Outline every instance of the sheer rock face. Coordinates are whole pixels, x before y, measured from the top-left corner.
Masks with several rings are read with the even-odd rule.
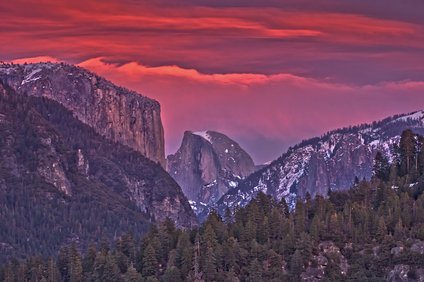
[[[64,64],[38,63],[39,64],[15,65],[5,64],[0,66],[0,79],[17,92],[39,97],[43,96],[58,102],[71,111],[79,120],[93,128],[96,132],[109,139],[130,147],[152,160],[160,163],[165,167],[164,134],[160,114],[160,106],[158,102],[131,91],[116,86],[108,81],[81,68]]]
[[[163,221],[167,218],[174,220],[177,226],[188,228],[197,225],[197,219],[180,187],[159,164],[148,159],[138,152],[128,147],[108,139],[95,132],[92,128],[75,118],[73,113],[60,104],[48,98],[19,95],[0,82],[0,200],[2,208],[0,215],[1,228],[0,245],[0,264],[13,258],[32,257],[37,253],[43,256],[50,256],[58,252],[61,246],[76,242],[84,248],[91,242],[97,242],[102,238],[110,240],[128,232],[141,235],[147,231],[151,223]]]
[[[403,130],[410,129],[417,133],[424,134],[424,110],[413,113],[391,117],[379,122],[335,130],[322,136],[306,140],[291,148],[279,158],[267,166],[252,174],[221,198],[217,205],[222,213],[226,207],[233,208],[246,205],[260,191],[273,196],[278,200],[285,198],[293,209],[297,197],[304,198],[308,193],[313,197],[320,195],[326,197],[329,191],[336,191],[348,189],[353,185],[356,177],[360,179],[371,179],[373,164],[376,153],[380,151],[391,161],[397,153],[396,148]]]
[[[198,132],[185,131],[180,149],[173,155],[168,156],[168,171],[180,185],[188,199],[192,201],[192,206],[195,202],[199,202],[209,205],[213,204],[226,192],[232,187],[235,187],[240,180],[254,171],[254,164],[250,156],[234,141],[223,134],[214,131]]]
[[[197,225],[197,220],[186,198],[178,185],[159,164],[148,159],[138,152],[128,147],[113,141],[97,133],[95,129],[80,121],[73,112],[49,97],[38,97],[17,94],[9,85],[3,85],[0,80],[0,132],[2,136],[0,143],[0,152],[2,156],[0,163],[0,170],[4,169],[9,174],[15,177],[22,178],[30,171],[31,175],[52,186],[58,192],[70,198],[78,198],[81,193],[81,181],[76,181],[72,177],[77,175],[89,183],[93,189],[98,189],[94,194],[108,193],[112,197],[124,200],[136,206],[139,213],[146,215],[155,221],[162,221],[169,217],[180,227],[189,227]],[[103,191],[101,187],[106,187],[112,191]],[[23,148],[29,152],[24,154],[20,153]],[[35,184],[31,189],[37,189]],[[2,180],[0,175],[0,186]]]

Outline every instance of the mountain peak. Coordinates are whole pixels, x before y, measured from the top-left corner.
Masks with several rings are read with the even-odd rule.
[[[207,130],[194,132],[190,131],[185,131],[181,146],[175,154],[168,156],[168,171],[181,186],[185,194],[192,203],[198,203],[203,207],[207,204],[213,204],[226,192],[237,185],[240,180],[253,172],[255,167],[252,158],[241,148],[239,144],[224,134],[214,131]]]
[[[143,96],[133,91],[117,86],[110,82],[81,67],[60,63],[35,63],[31,64],[0,64],[0,80],[19,94],[24,93],[30,96],[49,98],[59,103],[74,113],[79,120],[91,127],[98,133],[111,140],[127,146],[141,153],[150,159],[165,165],[164,138],[163,128],[160,115],[160,106],[157,101]]]

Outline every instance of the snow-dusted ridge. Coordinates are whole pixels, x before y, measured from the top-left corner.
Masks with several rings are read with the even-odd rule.
[[[271,195],[278,200],[284,197],[292,208],[297,197],[305,197],[307,192],[313,197],[317,195],[327,195],[328,191],[341,190],[350,188],[354,181],[355,177],[369,179],[372,175],[372,168],[374,157],[377,151],[382,151],[391,162],[396,154],[394,145],[399,143],[401,131],[410,128],[419,134],[424,134],[424,111],[417,111],[411,113],[390,117],[378,122],[339,129],[327,133],[322,136],[305,140],[290,148],[279,158],[251,175],[221,198],[218,204],[218,208],[221,212],[227,207],[244,206],[260,191]]]

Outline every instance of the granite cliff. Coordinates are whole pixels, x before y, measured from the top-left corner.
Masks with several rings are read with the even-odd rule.
[[[185,131],[181,146],[175,154],[168,156],[168,160],[167,169],[170,174],[179,184],[188,198],[195,212],[199,214],[207,207],[211,206],[224,194],[231,188],[236,187],[239,182],[254,171],[255,167],[251,157],[241,148],[239,144],[225,135],[214,131],[196,132]]]
[[[160,163],[165,168],[164,135],[160,114],[160,106],[158,102],[132,91],[119,87],[104,79],[80,67],[59,63],[39,63],[26,65],[4,64],[0,65],[0,80],[11,88],[17,93],[38,97],[45,97],[56,101],[72,112],[80,121],[94,129],[99,134],[111,140],[118,142],[135,150],[152,160]]]
[[[147,231],[151,223],[165,221],[168,217],[178,226],[187,228],[197,225],[197,219],[181,189],[158,162],[150,160],[134,149],[112,140],[98,133],[96,129],[79,120],[74,113],[62,104],[47,96],[37,96],[18,93],[9,85],[0,81],[0,206],[0,260],[9,257],[24,257],[41,252],[44,256],[56,253],[59,247],[72,241],[86,247],[89,241],[109,240],[124,233],[142,234]]]

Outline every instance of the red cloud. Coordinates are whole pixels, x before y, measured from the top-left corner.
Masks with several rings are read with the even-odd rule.
[[[424,81],[406,81],[383,83],[377,85],[353,86],[331,83],[289,74],[278,74],[272,75],[236,73],[230,74],[205,74],[193,69],[186,69],[176,66],[149,67],[133,62],[122,65],[106,63],[98,58],[85,61],[80,64],[122,85],[136,89],[142,93],[160,101],[165,127],[168,153],[172,153],[179,144],[181,135],[184,130],[195,130],[212,129],[227,132],[251,148],[255,144],[247,144],[254,136],[265,136],[270,139],[281,140],[282,144],[324,133],[326,131],[342,126],[372,121],[392,114],[417,110],[424,102]],[[254,155],[257,160],[262,160],[263,156]]]
[[[59,62],[59,60],[55,58],[47,56],[40,56],[36,57],[32,57],[15,59],[10,62],[12,62],[16,64],[32,63],[47,62]]]
[[[376,85],[352,86],[327,82],[284,73],[271,75],[240,73],[218,74],[206,74],[193,69],[185,69],[178,66],[167,66],[151,67],[132,62],[121,65],[106,62],[100,58],[94,58],[81,62],[79,65],[108,78],[116,83],[136,90],[143,94],[156,99],[161,103],[166,136],[168,153],[173,153],[179,144],[183,131],[211,129],[226,132],[248,148],[262,147],[263,139],[280,140],[281,145],[264,155],[252,153],[258,162],[278,156],[282,152],[282,148],[301,139],[315,136],[338,127],[373,121],[397,113],[418,110],[424,103],[424,81],[405,81],[381,83]],[[57,61],[56,59],[48,57],[23,58],[15,62]],[[260,140],[261,144],[255,144]]]
[[[229,84],[241,86],[247,86],[257,84],[269,83],[275,81],[289,81],[293,83],[298,83],[302,84],[306,79],[301,77],[290,74],[276,74],[270,75],[247,73],[208,74],[202,73],[194,69],[186,69],[175,65],[169,66],[150,67],[134,62],[127,63],[122,65],[107,63],[101,58],[94,58],[80,63],[79,65],[86,68],[103,73],[108,72],[118,72],[134,79],[149,77],[170,77],[195,81],[199,83],[206,83]],[[314,83],[318,84],[324,87],[325,83],[315,81]],[[314,80],[310,79],[309,79],[312,84]]]
[[[254,7],[204,7],[183,4],[157,5],[158,1],[80,1],[40,0],[34,6],[23,0],[0,1],[0,35],[2,39],[0,46],[1,61],[15,58],[38,57],[34,59],[23,59],[16,62],[45,60],[54,61],[53,57],[72,63],[78,63],[120,84],[159,100],[162,105],[166,132],[168,153],[174,151],[184,130],[212,129],[224,131],[250,147],[264,146],[253,141],[252,136],[271,138],[285,145],[339,126],[369,121],[399,112],[415,110],[424,102],[422,75],[424,69],[421,62],[424,45],[424,24],[386,15],[379,17],[366,13],[338,13],[331,10],[308,8],[308,10],[267,8],[264,0]],[[282,151],[275,146],[274,156],[255,154],[257,160],[272,158]],[[349,11],[348,3],[337,4],[345,11]]]

